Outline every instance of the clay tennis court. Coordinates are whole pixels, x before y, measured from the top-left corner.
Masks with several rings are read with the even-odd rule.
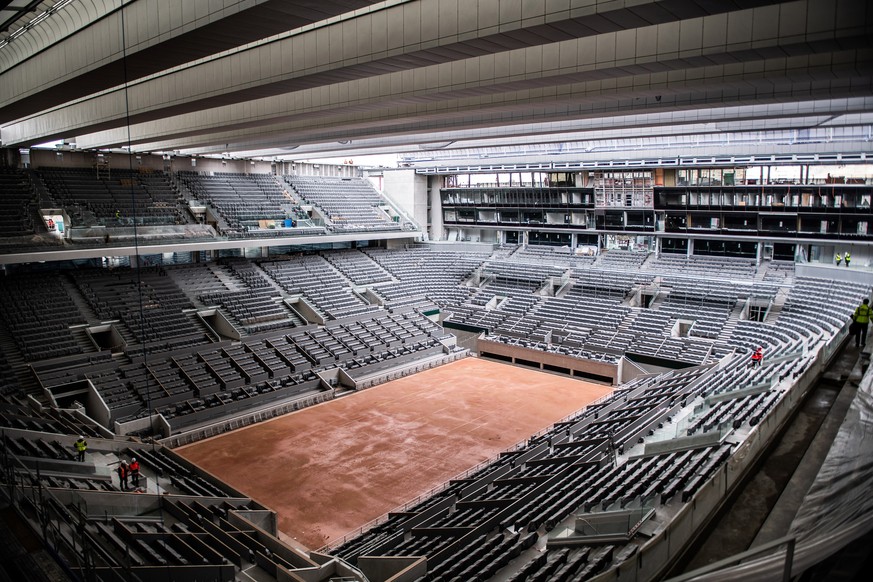
[[[279,530],[311,549],[320,548],[505,450],[611,391],[611,387],[470,357],[253,426],[176,449],[183,456],[279,513]]]

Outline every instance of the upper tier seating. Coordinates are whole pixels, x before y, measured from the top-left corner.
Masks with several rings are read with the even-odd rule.
[[[714,273],[718,273],[717,279],[750,279],[755,277],[756,267],[755,259],[701,255],[694,255],[690,256],[664,253],[648,264],[648,270],[664,273],[688,274],[698,276],[710,276]]]
[[[363,231],[401,230],[401,224],[392,220],[380,207],[387,204],[380,194],[365,180],[357,178],[318,177],[312,176],[284,176],[285,182],[298,193],[303,200],[321,209],[329,221],[331,230],[344,232]]]
[[[157,171],[135,171],[119,169],[111,169],[108,175],[98,174],[97,169],[73,168],[54,168],[42,167],[35,173],[42,181],[56,206],[64,208],[71,216],[74,225],[90,226],[100,224],[107,226],[144,225],[169,225],[184,224],[189,222],[180,210],[180,197],[165,173]]]
[[[594,264],[596,260],[596,256],[586,256],[574,254],[573,250],[567,247],[556,247],[531,245],[521,247],[505,260],[513,262],[533,263],[566,267],[579,267],[590,266]]]
[[[320,311],[323,316],[334,319],[371,312],[379,308],[365,302],[363,298],[353,292],[346,284],[342,277],[329,263],[319,256],[305,256],[293,261],[267,261],[260,263],[263,270],[287,293],[293,295],[303,294],[314,308]]]
[[[603,252],[600,256],[597,265],[604,268],[611,269],[631,270],[631,271],[639,269],[650,255],[648,252],[642,252],[626,251],[615,249]]]
[[[387,305],[395,307],[413,304],[431,303],[442,307],[452,303],[462,303],[475,291],[468,287],[459,287],[458,282],[467,278],[487,257],[487,253],[434,252],[427,248],[413,248],[406,250],[365,249],[365,253],[394,277],[397,281],[375,285],[376,292],[387,300]]]
[[[0,324],[5,325],[24,358],[29,362],[80,353],[81,349],[69,330],[69,325],[84,324],[85,319],[71,299],[58,274],[54,273],[49,275],[37,274],[11,275],[0,278]]]
[[[31,235],[37,231],[34,218],[36,197],[33,185],[26,173],[0,166],[0,237],[11,237]]]
[[[296,234],[324,234],[324,228],[313,227],[307,216],[287,191],[282,189],[274,177],[268,174],[217,173],[210,175],[193,172],[179,172],[178,176],[192,194],[202,202],[210,204],[228,225],[221,230],[224,234],[235,236],[286,236]],[[261,228],[262,220],[283,226],[287,218],[295,224],[295,228]]]
[[[171,349],[178,346],[202,343],[206,340],[203,333],[183,311],[193,308],[192,304],[163,269],[152,269],[142,268],[138,271],[117,270],[109,273],[101,270],[89,271],[82,270],[74,271],[72,275],[83,295],[101,321],[119,320],[131,333],[135,342],[151,349]],[[167,344],[170,339],[177,340]]]

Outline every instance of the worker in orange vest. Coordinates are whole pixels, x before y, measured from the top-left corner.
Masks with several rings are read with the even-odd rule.
[[[119,465],[116,471],[119,477],[120,483],[120,488],[124,491],[128,490],[128,484],[129,468],[126,462],[122,460]]]
[[[132,458],[132,459],[128,467],[130,472],[131,481],[134,488],[138,487],[140,470],[140,466],[136,458]]]
[[[751,362],[753,367],[762,365],[763,355],[763,347],[759,345],[753,353],[751,357]]]

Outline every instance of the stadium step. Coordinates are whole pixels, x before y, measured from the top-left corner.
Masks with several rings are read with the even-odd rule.
[[[769,265],[769,261],[762,261],[757,267],[754,279],[756,281],[763,281],[766,274],[768,270]]]
[[[782,304],[773,304],[768,311],[767,316],[765,322],[768,323],[773,323],[779,316],[782,310],[783,306]]]
[[[85,318],[89,325],[94,325],[100,323],[100,319],[95,312],[89,303],[82,294],[79,288],[65,276],[59,278],[64,288],[71,299],[76,306],[78,310]]]
[[[95,351],[95,347],[88,334],[85,326],[76,326],[69,328],[70,333],[73,337],[77,345],[81,348],[83,352],[91,352]]]
[[[636,312],[632,311],[625,315],[625,316],[617,327],[617,330],[622,331],[628,331],[635,321],[637,316]]]
[[[139,343],[136,337],[130,329],[121,320],[116,320],[112,322],[115,329],[121,336],[123,340],[127,346],[136,345]]]
[[[639,265],[639,270],[649,270],[651,263],[657,260],[657,253],[653,252],[650,252],[644,261]]]
[[[240,291],[244,290],[238,280],[237,280],[226,272],[225,268],[221,265],[212,263],[207,266],[229,291]]]
[[[274,289],[277,294],[284,299],[289,296],[280,285],[278,285],[274,279],[265,271],[261,267],[258,263],[252,262],[251,264],[253,269],[261,274],[264,280],[268,282],[270,286]]]
[[[658,295],[654,299],[649,306],[649,309],[658,309],[662,303],[664,303],[666,299],[669,295],[669,291],[662,289]]]
[[[718,341],[723,342],[728,342],[730,339],[739,321],[744,305],[742,302],[738,302],[734,307],[725,323],[719,332]]]

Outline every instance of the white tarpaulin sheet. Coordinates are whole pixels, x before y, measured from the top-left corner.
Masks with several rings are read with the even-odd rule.
[[[843,533],[849,528],[873,521],[873,368],[864,377],[853,402],[814,483],[810,488],[792,524],[789,534],[797,537],[798,545],[820,537]]]

